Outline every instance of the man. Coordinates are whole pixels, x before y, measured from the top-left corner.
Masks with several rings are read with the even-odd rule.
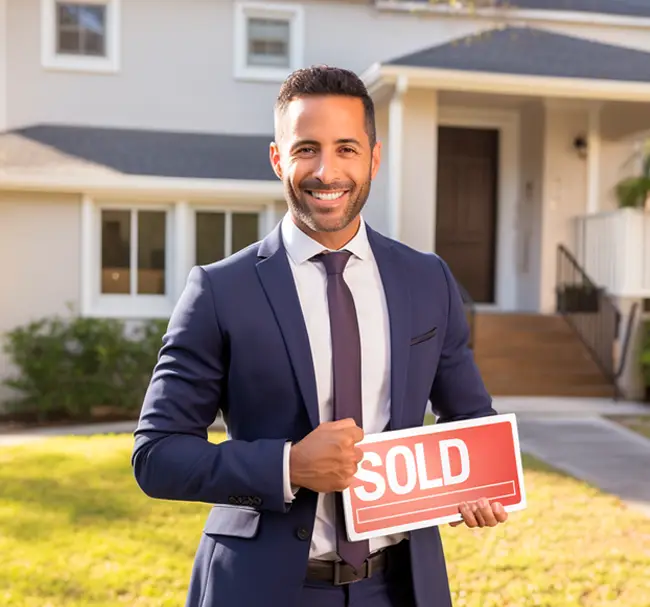
[[[374,607],[451,606],[451,600],[439,530],[435,527],[358,543],[345,540],[340,492],[349,485],[362,455],[356,444],[365,434],[422,425],[428,399],[442,422],[495,414],[467,344],[468,330],[459,293],[447,265],[434,254],[418,252],[376,233],[360,217],[380,164],[381,144],[376,139],[373,103],[360,79],[346,70],[318,66],[293,73],[282,86],[275,108],[275,140],[270,147],[270,161],[284,188],[289,213],[266,239],[220,262],[193,269],[171,319],[136,430],[133,464],[137,481],[144,492],[154,498],[212,503],[195,559],[186,607],[244,606],[249,607]],[[459,507],[468,526],[493,526],[507,519],[502,506],[482,501]],[[228,424],[230,439],[218,445],[207,442],[207,430],[220,411]]]

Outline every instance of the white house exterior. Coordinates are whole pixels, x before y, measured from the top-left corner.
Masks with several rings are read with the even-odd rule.
[[[64,312],[71,302],[81,314],[127,318],[167,317],[192,266],[222,257],[268,233],[285,211],[281,187],[268,165],[268,143],[272,140],[274,100],[283,77],[297,67],[323,63],[349,68],[362,75],[376,101],[379,134],[384,143],[384,160],[364,216],[374,227],[417,248],[441,253],[480,306],[500,311],[552,313],[555,309],[556,253],[559,243],[569,247],[593,277],[616,297],[624,309],[650,295],[650,219],[640,211],[618,211],[612,187],[636,167],[624,164],[650,126],[650,6],[618,0],[523,0],[514,8],[451,9],[446,3],[388,0],[265,2],[225,0],[0,0],[0,258],[4,267],[0,301],[0,332],[45,315]],[[0,356],[0,376],[7,372],[7,361]]]

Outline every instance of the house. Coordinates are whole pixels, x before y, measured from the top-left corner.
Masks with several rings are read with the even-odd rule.
[[[0,332],[41,316],[64,312],[69,301],[85,316],[135,318],[168,317],[192,265],[222,258],[265,235],[285,212],[282,189],[267,163],[275,96],[284,77],[294,68],[319,63],[338,65],[361,73],[376,102],[379,134],[384,143],[384,161],[364,215],[374,227],[419,249],[437,252],[447,260],[483,323],[486,343],[506,345],[511,357],[527,359],[536,368],[539,336],[557,333],[558,343],[547,361],[557,365],[536,383],[543,387],[567,366],[567,358],[592,366],[570,376],[560,393],[589,394],[572,388],[571,380],[612,385],[631,308],[650,297],[650,219],[641,209],[617,209],[614,184],[637,169],[626,162],[650,127],[650,5],[629,0],[533,0],[478,2],[476,9],[424,0],[277,1],[193,0],[0,0],[0,257],[4,268],[0,301]],[[577,308],[571,316],[579,338],[555,317],[558,289],[583,284],[583,271],[608,296],[589,313]],[[500,323],[514,322],[512,349],[525,319],[527,355],[512,351]],[[639,395],[640,385],[632,364],[618,380],[625,397]],[[496,352],[484,364],[516,391],[499,360],[507,354]],[[564,265],[574,274],[571,280],[561,278]],[[0,359],[1,372],[8,372],[7,360]]]

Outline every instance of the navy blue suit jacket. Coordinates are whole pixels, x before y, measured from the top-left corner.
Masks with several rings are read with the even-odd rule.
[[[249,606],[291,607],[297,605],[306,571],[318,494],[301,488],[291,506],[284,503],[283,490],[283,451],[286,440],[298,441],[319,424],[316,385],[307,334],[296,289],[278,226],[265,240],[212,265],[193,268],[171,318],[144,402],[135,438],[132,462],[139,487],[152,498],[212,503],[199,544],[191,576],[186,607]],[[442,422],[495,414],[468,345],[468,326],[459,292],[447,265],[434,254],[417,252],[368,228],[368,234],[386,294],[390,323],[391,355],[391,430],[422,425],[428,399]],[[445,564],[438,527],[412,531],[410,544],[414,587],[419,605],[449,607],[451,603]],[[217,445],[206,441],[208,429],[220,411],[229,427],[229,440]]]

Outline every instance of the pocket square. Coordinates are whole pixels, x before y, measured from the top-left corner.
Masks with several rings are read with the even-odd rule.
[[[433,327],[432,329],[421,335],[411,339],[410,345],[415,345],[432,338],[437,332],[437,327]]]

